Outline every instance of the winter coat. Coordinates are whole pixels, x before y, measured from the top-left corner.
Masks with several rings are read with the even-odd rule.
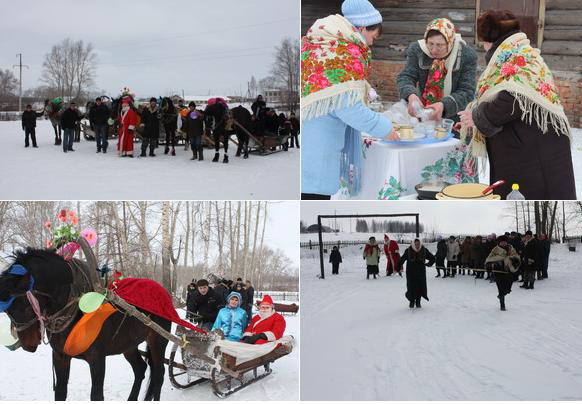
[[[361,102],[352,106],[337,110],[326,115],[303,122],[302,135],[303,140],[301,158],[301,193],[332,195],[338,191],[340,183],[340,171],[341,153],[345,143],[345,134],[348,127],[381,138],[386,136],[392,131],[392,124],[389,118],[370,109]]]
[[[94,104],[91,108],[89,112],[89,120],[92,125],[107,125],[110,117],[110,111],[108,107],[103,103],[100,105]]]
[[[529,200],[567,200],[576,199],[576,194],[570,141],[568,137],[557,133],[552,125],[548,125],[548,131],[544,134],[534,121],[527,123],[522,120],[522,111],[514,97],[506,91],[501,91],[492,101],[481,103],[471,113],[475,126],[485,135],[490,171],[490,185],[499,180],[506,180],[505,184],[498,187],[496,191],[504,200],[511,189],[512,184],[517,183],[520,187],[519,191]],[[497,48],[507,35],[496,42],[486,54],[487,63]]]
[[[295,134],[300,132],[300,123],[298,119],[295,117],[293,116],[289,118],[289,120],[291,124],[291,131],[294,135]]]
[[[428,300],[426,279],[426,267],[429,267],[433,265],[435,261],[435,256],[423,246],[421,245],[419,250],[417,252],[412,245],[406,250],[400,259],[398,264],[401,266],[406,262],[407,291],[405,295],[408,300],[413,301],[421,297],[422,297]]]
[[[338,251],[340,250],[332,250],[330,254],[329,261],[329,262],[333,264],[338,265],[341,263],[342,263],[342,257],[340,252]]]
[[[444,105],[443,118],[447,118],[459,121],[457,113],[464,110],[469,102],[475,98],[476,82],[477,54],[475,50],[469,46],[461,43],[453,69],[451,94],[442,98],[441,101]],[[411,94],[416,94],[420,98],[424,90],[433,59],[424,53],[417,40],[407,47],[406,54],[407,58],[405,68],[397,75],[396,82],[401,99],[407,100]]]
[[[227,306],[220,309],[213,326],[211,330],[220,329],[224,332],[225,339],[233,341],[239,341],[242,337],[243,332],[247,322],[247,314],[240,306],[243,297],[238,292],[231,292],[227,297]],[[239,300],[237,308],[228,307],[228,302],[232,296],[237,296]]]
[[[267,115],[264,120],[265,120],[265,131],[272,135],[278,135],[278,133],[280,125],[280,118],[277,116],[273,114],[274,115]]]
[[[539,255],[539,250],[537,244],[537,240],[533,238],[528,241],[524,243],[521,255],[522,265],[522,269],[527,272],[534,272],[537,270],[540,258]]]
[[[254,298],[254,294],[255,292],[253,287],[251,286],[252,287],[247,287],[245,290],[245,298],[244,300],[246,301],[245,308],[248,312],[252,309]]]
[[[197,137],[201,137],[204,133],[204,116],[203,111],[195,110],[196,114],[196,118],[193,118],[190,116],[191,112],[189,112],[183,120],[182,129],[187,135],[189,139]]]
[[[388,244],[384,243],[384,252],[387,258],[387,271],[391,270],[399,272],[401,268],[398,264],[400,257],[398,244],[396,240],[389,240]]]
[[[224,307],[227,303],[227,297],[230,292],[227,287],[224,284],[220,283],[214,287],[214,291],[217,296],[219,303],[219,307]]]
[[[141,113],[141,121],[144,126],[144,128],[142,136],[145,138],[154,139],[158,139],[160,136],[160,112],[158,108],[152,110],[148,105]]]
[[[168,108],[162,109],[161,115],[161,119],[164,126],[167,130],[173,131],[177,130],[177,121],[178,113],[176,108],[175,107],[171,108],[167,107]]]
[[[437,244],[437,251],[435,255],[435,258],[444,260],[447,256],[447,242],[444,240],[440,240]]]
[[[266,102],[264,101],[260,101],[256,100],[251,106],[251,110],[252,110],[254,116],[259,119],[262,119],[264,111],[266,107]]]
[[[366,265],[369,266],[377,266],[379,262],[379,255],[380,253],[378,244],[375,242],[370,242],[368,243],[367,243],[364,249],[363,255],[363,259],[367,260],[366,261]]]
[[[469,240],[464,240],[461,246],[461,253],[462,251],[461,261],[463,265],[471,265],[472,263],[472,242]]]
[[[286,327],[286,322],[283,316],[275,311],[268,317],[263,319],[258,315],[255,315],[245,330],[243,336],[250,336],[263,333],[268,339],[260,339],[255,342],[255,344],[262,344],[278,340],[283,337]]]
[[[471,253],[473,261],[473,264],[476,269],[484,269],[484,262],[488,254],[487,248],[485,244],[481,242],[474,241],[472,245],[472,251]]]
[[[24,111],[22,114],[22,126],[23,130],[26,129],[36,128],[36,118],[38,117],[42,117],[44,114],[44,112],[37,112],[33,110],[29,110],[31,111]]]
[[[79,112],[75,110],[70,108],[68,108],[62,113],[61,118],[61,128],[64,129],[75,129],[76,127],[77,121],[80,121],[80,117]]]
[[[214,292],[213,288],[209,287],[208,292],[204,295],[200,294],[197,290],[190,294],[187,303],[188,311],[199,314],[202,318],[204,323],[211,322],[215,322],[219,308],[219,298]]]
[[[458,261],[460,250],[459,243],[455,240],[451,241],[447,241],[447,261]]]

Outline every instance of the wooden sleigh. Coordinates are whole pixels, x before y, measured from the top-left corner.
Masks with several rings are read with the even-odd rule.
[[[292,314],[297,314],[299,309],[298,305],[294,303],[290,304],[276,303],[274,303],[274,307],[275,311],[276,311],[283,314],[287,313]],[[261,302],[260,300],[256,300],[256,305],[259,306]]]
[[[234,125],[235,125],[246,133],[249,138],[249,153],[257,153],[261,155],[267,155],[275,153],[283,150],[285,151],[289,150],[287,144],[289,137],[288,135],[282,136],[265,136],[259,137],[254,135],[248,131],[245,127],[235,120],[234,121]]]
[[[176,332],[178,336],[200,351],[206,351],[211,350],[213,359],[217,362],[211,364],[201,360],[177,344],[173,344],[168,364],[169,368],[169,377],[173,386],[180,389],[186,389],[202,383],[210,382],[214,393],[217,397],[225,398],[246,387],[266,377],[272,373],[271,364],[278,359],[291,353],[293,348],[293,340],[291,336],[288,342],[280,344],[271,352],[241,363],[237,363],[237,358],[222,351],[216,343],[224,338],[221,331],[216,331],[205,335],[191,330],[182,326],[178,326]]]

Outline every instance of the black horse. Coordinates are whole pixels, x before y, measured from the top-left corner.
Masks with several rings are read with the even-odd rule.
[[[231,110],[233,118],[236,122],[234,129],[237,137],[238,142],[238,146],[236,156],[239,157],[244,149],[244,159],[248,158],[249,152],[249,133],[253,134],[255,132],[256,126],[253,121],[251,113],[245,108],[241,104]]]
[[[53,351],[53,366],[56,379],[54,387],[56,400],[66,400],[71,357],[63,352],[65,342],[74,325],[80,320],[83,314],[78,308],[78,300],[80,295],[92,289],[88,280],[90,268],[87,263],[77,260],[66,261],[52,250],[29,249],[15,253],[13,264],[0,275],[0,303],[14,298],[6,311],[18,336],[22,348],[28,352],[35,352],[43,339],[41,332],[41,322],[32,305],[37,301],[46,329],[46,334]],[[106,320],[99,335],[89,349],[74,358],[85,360],[90,365],[91,381],[91,400],[104,400],[103,388],[105,372],[106,356],[123,354],[132,367],[135,379],[128,400],[137,400],[147,367],[150,366],[150,379],[145,398],[147,400],[159,400],[164,378],[164,359],[166,346],[168,341],[133,317],[126,316],[119,308]],[[171,328],[170,321],[144,311],[155,322],[169,332]],[[138,350],[138,345],[145,341],[147,345],[146,363]],[[11,273],[11,268],[19,264],[26,269],[26,273],[22,275]],[[34,282],[33,287],[30,282],[32,276]]]

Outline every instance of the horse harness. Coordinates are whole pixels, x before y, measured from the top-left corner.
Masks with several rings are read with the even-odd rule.
[[[73,278],[67,303],[60,309],[51,315],[47,315],[42,312],[36,295],[48,297],[51,300],[51,296],[47,293],[32,289],[21,295],[15,295],[15,297],[26,296],[35,313],[35,317],[29,321],[24,323],[20,323],[16,321],[6,312],[13,325],[13,328],[18,332],[26,329],[33,325],[35,321],[40,321],[41,337],[44,341],[44,331],[46,330],[47,334],[57,334],[65,330],[74,320],[79,309],[78,302],[82,294],[92,290],[91,282],[85,268],[76,260],[67,261]]]

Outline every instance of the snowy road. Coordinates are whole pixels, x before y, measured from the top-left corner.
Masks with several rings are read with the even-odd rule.
[[[53,400],[51,368],[51,349],[47,346],[42,346],[33,354],[20,350],[12,352],[0,346],[0,400]],[[255,400],[259,401],[282,400],[299,400],[299,316],[285,316],[287,324],[286,335],[294,335],[296,345],[292,353],[278,360],[272,365],[273,373],[265,378],[230,396],[228,400]],[[133,381],[133,373],[130,366],[121,355],[107,357],[104,395],[106,400],[127,400]],[[161,399],[167,401],[200,401],[219,400],[212,392],[211,383],[204,383],[185,390],[179,390],[173,387],[169,381],[167,365]],[[82,360],[73,360],[68,388],[68,400],[90,400],[90,374],[88,365]],[[140,396],[142,400],[146,389],[149,371],[142,385]],[[165,356],[169,356],[171,344],[169,344]]]
[[[432,267],[427,275],[429,302],[423,301],[423,308],[410,310],[404,296],[406,285],[405,278],[383,277],[377,280],[366,280],[364,264],[359,247],[342,248],[343,263],[340,267],[340,275],[332,276],[326,253],[326,280],[317,279],[319,264],[317,250],[302,249],[301,268],[302,322],[301,399],[309,400],[582,400],[582,269],[582,252],[570,253],[565,246],[554,246],[550,258],[549,279],[537,282],[533,291],[520,289],[516,283],[507,299],[508,312],[499,311],[496,285],[464,275],[451,279],[434,278],[436,271]],[[382,274],[386,261],[382,255],[380,264]],[[435,245],[428,245],[429,250],[436,251]]]
[[[73,145],[75,152],[64,154],[61,146],[54,146],[54,132],[48,120],[38,120],[37,126],[38,149],[24,148],[24,133],[19,122],[0,122],[0,160],[1,164],[0,199],[21,200],[129,200],[192,199],[196,200],[215,199],[281,199],[297,199],[299,194],[299,150],[294,148],[267,156],[252,155],[246,160],[234,156],[236,150],[233,143],[229,145],[230,164],[211,163],[214,154],[213,150],[205,149],[205,162],[190,161],[191,153],[181,146],[177,148],[175,157],[163,154],[163,147],[157,148],[155,158],[119,158],[116,154],[116,139],[110,140],[108,154],[96,154],[96,142],[82,141]],[[139,154],[140,144],[136,143],[134,154]]]

